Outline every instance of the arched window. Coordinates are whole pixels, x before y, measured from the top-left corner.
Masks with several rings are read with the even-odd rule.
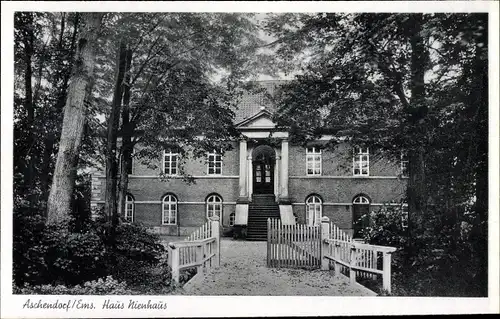
[[[320,225],[322,214],[322,201],[320,197],[315,195],[310,195],[306,200],[306,222],[308,226],[316,226]]]
[[[125,200],[125,206],[124,219],[126,222],[130,222],[130,223],[134,221],[134,207],[135,209],[134,198],[129,194],[127,194]]]
[[[355,238],[361,236],[361,230],[368,226],[368,220],[364,219],[362,224],[358,222],[361,217],[366,214],[369,214],[370,208],[370,200],[366,196],[362,195],[357,195],[353,200],[353,227],[354,233],[353,237]]]
[[[213,216],[219,216],[219,217],[221,221],[222,211],[222,202],[223,204],[222,198],[218,195],[213,194],[209,196],[206,201],[206,204],[207,218],[209,218]]]
[[[234,226],[235,222],[235,214],[234,212],[230,214],[229,217],[229,226]]]
[[[368,198],[362,195],[359,195],[353,200],[353,204],[370,204],[370,202]]]
[[[174,195],[168,194],[163,197],[162,204],[162,224],[165,225],[176,225],[177,223],[177,199]]]

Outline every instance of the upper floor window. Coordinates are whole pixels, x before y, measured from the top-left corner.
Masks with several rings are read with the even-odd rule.
[[[177,199],[174,195],[168,194],[163,197],[162,202],[162,224],[165,225],[176,225],[177,223]]]
[[[213,216],[217,216],[221,219],[222,213],[222,204],[223,202],[221,197],[217,195],[212,195],[207,198],[206,203],[207,214],[207,218],[209,218]]]
[[[133,222],[134,218],[134,198],[129,194],[127,194],[125,200],[125,207],[124,218],[126,222]]]
[[[356,176],[368,176],[369,174],[369,149],[367,148],[356,147],[355,152],[353,158],[353,175]]]
[[[400,164],[401,176],[406,177],[410,176],[409,175],[408,172],[408,163],[409,165],[408,155],[406,151],[402,151],[401,153]]]
[[[306,224],[309,226],[316,226],[320,225],[322,214],[322,201],[320,197],[315,195],[310,195],[306,200]]]
[[[222,173],[222,155],[215,151],[207,154],[208,171],[208,175],[221,175]]]
[[[317,147],[308,147],[306,150],[306,165],[307,175],[321,175],[322,167],[322,162],[321,151],[322,150]]]
[[[179,154],[170,150],[166,150],[168,151],[164,151],[163,162],[163,170],[164,174],[169,175],[177,175],[178,173],[178,164]]]
[[[128,175],[133,175],[133,163],[134,157],[133,159],[133,154],[132,152],[130,159],[131,160],[127,163],[126,164],[126,171]],[[120,157],[120,162],[119,164],[120,166],[119,170],[121,173],[122,165],[124,165],[124,158],[123,153]]]

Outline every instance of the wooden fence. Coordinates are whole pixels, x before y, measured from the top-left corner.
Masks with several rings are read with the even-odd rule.
[[[332,263],[336,274],[343,274],[349,277],[352,284],[358,279],[368,278],[375,279],[382,275],[383,288],[390,293],[391,289],[391,255],[397,248],[366,244],[355,240],[349,235],[330,222],[328,217],[322,217],[320,226],[309,226],[301,224],[291,225],[283,225],[279,219],[268,219],[267,262],[268,267],[280,267],[303,268],[329,270]]]
[[[322,217],[322,234],[324,234],[322,241],[322,269],[327,270],[331,261],[334,265],[335,273],[341,273],[348,274],[351,283],[355,283],[358,278],[371,278],[375,279],[377,275],[381,275],[383,288],[390,293],[391,289],[391,254],[397,249],[392,247],[372,245],[354,241],[352,238],[340,230],[336,225],[330,224],[327,217]]]
[[[186,238],[184,241],[170,242],[168,245],[168,263],[172,270],[172,279],[179,284],[180,270],[197,266],[197,275],[201,274],[210,268],[218,267],[220,263],[220,247],[219,216],[214,216],[205,224]]]
[[[279,219],[268,219],[267,261],[268,267],[310,268],[319,268],[321,263],[321,253],[320,255],[321,244],[320,227],[311,227],[303,224],[289,225],[283,225]]]

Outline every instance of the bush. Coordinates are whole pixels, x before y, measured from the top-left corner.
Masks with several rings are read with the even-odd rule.
[[[40,215],[28,216],[24,214],[14,213],[13,271],[14,285],[21,286],[27,284],[34,286],[51,285],[57,287],[61,285],[66,287],[94,281],[107,276],[111,276],[132,287],[143,287],[151,283],[160,290],[170,286],[171,275],[164,259],[166,252],[158,236],[150,233],[143,227],[138,225],[122,224],[116,227],[114,234],[114,241],[110,238],[107,225],[103,220],[79,222],[76,229],[72,220],[68,225],[47,226]]]
[[[115,280],[112,276],[109,276],[104,279],[100,279],[83,283],[83,285],[78,285],[70,287],[61,284],[59,285],[39,285],[33,286],[26,284],[20,288],[14,287],[14,294],[25,294],[32,295],[30,294],[41,295],[47,294],[54,295],[125,295],[132,294],[132,290],[128,289],[126,283]]]
[[[478,271],[477,266],[477,254],[473,249],[469,234],[472,222],[456,221],[455,213],[449,211],[427,210],[413,225],[410,244],[407,230],[402,227],[402,214],[400,208],[388,207],[383,206],[379,211],[363,216],[359,222],[370,225],[363,230],[364,241],[372,244],[396,247],[398,249],[392,256],[393,295],[416,296],[480,296],[481,283],[476,280]]]

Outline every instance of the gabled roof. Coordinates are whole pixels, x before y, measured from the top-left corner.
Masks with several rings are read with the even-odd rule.
[[[240,123],[254,116],[260,112],[262,107],[265,107],[270,113],[274,113],[275,107],[270,98],[274,97],[276,92],[280,85],[289,81],[283,80],[268,80],[262,81],[255,82],[255,86],[264,90],[257,92],[248,91],[243,94],[236,110],[234,110],[235,114],[235,123]]]
[[[245,128],[248,129],[272,129],[277,125],[271,120],[272,116],[271,112],[266,109],[265,107],[261,107],[260,111],[254,115],[244,120],[239,123],[236,123],[236,128],[239,129]]]

